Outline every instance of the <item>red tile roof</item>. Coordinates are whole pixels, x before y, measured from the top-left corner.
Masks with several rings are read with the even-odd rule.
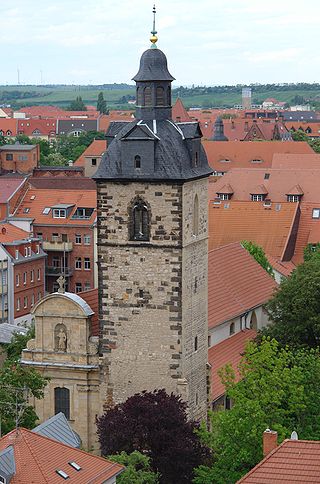
[[[236,242],[210,251],[208,255],[208,327],[212,328],[225,322],[267,302],[271,297],[277,285],[273,278],[263,269],[240,243]]]
[[[211,250],[238,241],[246,240],[251,241],[263,247],[264,251],[277,259],[282,259],[284,253],[291,235],[293,224],[296,218],[298,207],[297,203],[284,202],[278,205],[279,211],[276,204],[272,204],[271,208],[265,208],[263,202],[239,201],[232,201],[222,202],[216,206],[212,201],[209,205],[209,249]]]
[[[104,152],[105,152],[107,148],[107,144],[106,140],[94,140],[86,149],[75,162],[73,166],[85,166],[85,158],[88,157],[101,157]]]
[[[285,277],[288,277],[296,267],[296,265],[291,261],[282,261],[277,258],[271,256],[267,254],[266,255],[270,264],[274,270],[278,272]]]
[[[30,137],[41,136],[50,136],[48,135],[54,136],[56,133],[56,119],[18,119],[18,132]]]
[[[182,100],[178,97],[172,109],[172,119],[176,122],[188,122],[192,121],[186,109],[183,104]]]
[[[78,294],[79,296],[86,301],[94,313],[91,317],[91,330],[92,336],[99,336],[99,308],[98,293],[98,289],[93,289],[88,291],[80,292]]]
[[[38,189],[30,188],[27,192],[15,215],[21,217],[33,218],[35,224],[66,225],[82,225],[86,226],[91,225],[94,223],[96,216],[96,206],[97,202],[96,197],[96,190],[88,190],[84,191],[76,190],[70,190],[66,191],[57,189],[53,190]],[[45,207],[52,207],[59,204],[69,204],[74,206],[71,210],[70,215],[66,218],[53,218],[51,209],[47,215],[42,213]],[[93,214],[91,215],[90,219],[72,219],[72,216],[76,210],[77,207],[90,208],[94,208]],[[30,209],[26,215],[24,212],[24,208],[28,208]]]
[[[320,202],[320,196],[319,188],[320,178],[320,169],[306,169],[302,168],[292,169],[282,169],[268,168],[267,170],[262,168],[256,169],[238,169],[236,168],[229,171],[215,183],[210,183],[209,188],[209,199],[215,199],[216,193],[224,184],[229,183],[234,189],[232,200],[250,200],[250,195],[254,187],[262,184],[266,187],[268,194],[268,199],[274,202],[282,202],[287,201],[287,193],[296,186],[299,186],[299,194],[303,193],[303,201],[310,202]],[[270,176],[265,178],[266,173]]]
[[[303,253],[304,249],[309,243],[314,244],[320,241],[320,232],[319,228],[320,220],[316,218],[313,218],[313,209],[320,209],[320,199],[319,202],[306,202],[302,201],[300,204],[300,212],[299,227],[297,235],[294,254],[292,259],[293,263],[298,264],[303,262]]]
[[[294,121],[286,120],[285,123],[287,129],[295,131],[300,130],[304,131],[309,137],[320,137],[320,122],[310,121],[311,120],[307,121],[302,120],[298,121]],[[305,132],[308,127],[308,131],[312,130],[310,131],[312,132]]]
[[[30,106],[22,108],[17,112],[25,113],[27,117],[34,118],[53,118],[57,119],[70,118],[82,117],[91,118],[98,118],[100,114],[97,110],[93,111],[94,110],[80,111],[68,111],[55,106]]]
[[[217,372],[226,365],[230,363],[235,371],[236,381],[239,381],[240,377],[238,367],[245,349],[246,343],[248,341],[254,339],[257,333],[255,330],[245,329],[233,335],[219,343],[209,348],[208,355],[208,360],[211,366],[211,399],[214,401],[225,393],[225,389]]]
[[[18,124],[16,119],[8,118],[0,118],[0,131],[2,131],[4,136],[6,136],[7,131],[9,131],[11,132],[11,136],[16,136],[17,134],[17,124]]]
[[[6,203],[22,185],[26,182],[26,178],[20,179],[22,178],[14,178],[0,177],[0,203]]]
[[[0,223],[0,243],[9,243],[20,240],[27,239],[29,238],[30,234],[30,233],[19,228],[9,223]]]
[[[230,141],[226,142],[203,140],[202,143],[206,152],[211,168],[216,171],[227,171],[233,168],[250,168],[254,169],[263,167],[264,168],[271,167],[273,158],[276,153],[287,154],[307,154],[314,155],[314,152],[307,142],[282,141],[267,141],[261,142],[241,141]],[[252,160],[262,160],[262,163],[252,163]],[[229,162],[221,161],[222,160],[230,160]]]
[[[320,169],[320,154],[312,153],[306,154],[302,153],[298,154],[289,153],[291,154],[279,153],[274,153],[272,160],[272,168],[286,169],[290,168],[292,169],[296,168],[315,169]]]
[[[122,471],[123,466],[117,464],[75,448],[71,447],[28,430],[22,428],[17,431],[15,429],[5,436],[0,441],[0,451],[4,450],[9,446],[13,446],[16,470],[9,484],[23,484],[27,483],[42,484],[46,483],[55,484],[60,484],[65,480],[55,471],[62,470],[69,476],[68,482],[73,482],[79,484],[86,484],[93,483],[100,484],[113,477]],[[80,466],[81,470],[77,471],[68,462],[74,462]]]
[[[308,484],[315,483],[319,484],[320,480],[320,441],[292,440],[284,440],[281,445],[275,449],[247,474],[237,483],[250,484]]]

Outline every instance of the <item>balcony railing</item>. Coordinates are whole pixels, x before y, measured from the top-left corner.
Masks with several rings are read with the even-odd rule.
[[[66,242],[58,240],[54,240],[50,241],[44,241],[42,242],[44,251],[54,251],[65,252],[69,252],[73,250],[73,242]]]
[[[54,276],[59,277],[60,275],[68,277],[72,276],[73,272],[73,269],[69,267],[62,267],[46,266],[46,275],[49,276]]]

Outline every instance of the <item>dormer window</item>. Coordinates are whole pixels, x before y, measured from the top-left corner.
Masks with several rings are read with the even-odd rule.
[[[217,196],[220,200],[230,200],[231,196],[231,194],[227,193],[218,193]]]
[[[137,154],[134,158],[134,165],[135,169],[140,169],[141,167],[141,157],[138,155]]]
[[[130,227],[131,229],[130,240],[145,241],[149,240],[149,213],[148,208],[144,201],[138,198],[133,204],[131,212],[131,220]]]
[[[252,159],[251,162],[251,163],[258,164],[256,163],[261,163],[264,161],[262,159],[254,158],[256,159]]]
[[[251,201],[264,201],[264,200],[266,196],[267,195],[261,194],[251,194]]]
[[[287,201],[290,202],[299,202],[301,197],[301,195],[287,195]]]
[[[53,209],[53,218],[66,218],[66,209]]]

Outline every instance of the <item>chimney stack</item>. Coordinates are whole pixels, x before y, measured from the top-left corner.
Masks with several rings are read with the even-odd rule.
[[[263,456],[265,457],[273,450],[278,446],[278,442],[277,441],[278,435],[276,431],[273,431],[269,429],[266,429],[263,434]]]

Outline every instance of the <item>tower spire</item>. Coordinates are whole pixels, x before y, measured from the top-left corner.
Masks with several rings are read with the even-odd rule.
[[[155,28],[156,10],[156,7],[154,3],[153,10],[153,29],[151,32],[152,36],[151,34],[150,40],[152,44],[151,47],[152,48],[157,48],[156,41],[157,43],[158,38],[156,34],[157,34],[157,32]]]

